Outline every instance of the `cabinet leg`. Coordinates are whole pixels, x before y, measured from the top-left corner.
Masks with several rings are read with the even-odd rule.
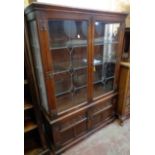
[[[118,120],[119,118],[119,124],[122,126],[124,126],[125,117],[123,117],[119,116]]]

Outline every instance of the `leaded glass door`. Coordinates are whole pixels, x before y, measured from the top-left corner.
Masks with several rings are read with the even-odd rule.
[[[87,102],[87,88],[88,90],[87,83],[87,76],[88,62],[87,58],[88,46],[88,22],[83,20],[49,20],[48,22],[49,40],[49,46],[52,62],[52,66],[53,70],[52,72],[52,76],[54,83],[55,94],[57,110],[58,112],[62,112],[71,108],[78,105],[83,104]]]

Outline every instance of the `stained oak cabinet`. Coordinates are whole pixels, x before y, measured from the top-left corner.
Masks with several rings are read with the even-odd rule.
[[[34,3],[25,9],[25,13],[29,27],[31,48],[32,50],[33,64],[35,69],[35,73],[38,84],[39,95],[41,102],[40,108],[41,108],[44,114],[48,132],[51,135],[49,139],[50,140],[56,154],[61,152],[83,138],[97,130],[99,128],[111,122],[115,117],[115,112],[116,106],[118,89],[117,91],[119,72],[119,65],[121,56],[123,35],[125,26],[124,21],[127,14],[123,13],[106,12],[100,11],[71,8],[60,6],[55,6],[44,4]]]

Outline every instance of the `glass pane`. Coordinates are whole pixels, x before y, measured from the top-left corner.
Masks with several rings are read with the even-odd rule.
[[[70,57],[69,53],[67,49],[56,49],[58,50],[53,50],[52,54],[53,62],[53,71],[55,72],[59,72],[68,70],[70,66]]]
[[[96,21],[95,24],[95,44],[100,44],[107,43],[118,42],[119,31],[120,25],[119,23],[108,24],[106,23]]]
[[[87,51],[86,53],[87,49],[86,47],[77,47],[79,48],[75,48],[73,52],[73,67],[75,68],[86,67],[87,65]]]
[[[74,74],[73,79],[73,81],[75,88],[80,89],[82,87],[86,87],[87,77],[87,73],[86,75],[87,71],[86,69],[79,69],[81,70],[77,70]]]
[[[82,103],[87,101],[87,33],[88,25],[86,21],[64,20],[50,20],[49,23],[49,40],[50,50],[52,58],[52,62],[55,88],[56,96],[57,107],[59,112],[63,111]]]
[[[65,110],[69,109],[82,103],[86,101],[87,97],[87,93],[85,92],[87,92],[86,88],[82,88],[84,89],[75,90],[74,93],[68,93],[57,97],[57,102],[58,112],[61,112]]]
[[[64,94],[70,91],[71,87],[71,77],[69,73],[60,73],[62,74],[58,74],[54,76],[56,93],[56,96],[63,94]]]
[[[96,23],[95,21],[95,27],[94,52],[94,57],[93,62],[94,68],[93,66],[94,76],[94,97],[99,97],[97,96],[103,95],[108,92],[112,90],[113,90],[113,86],[115,71],[116,58],[116,54],[118,47],[118,42],[119,28],[120,24],[115,23],[113,24],[109,24],[97,21]]]
[[[87,28],[88,26],[86,21],[82,21],[68,20],[51,20],[48,22],[49,28],[49,40],[50,48],[55,49],[73,47],[79,47],[79,45],[82,46],[86,46],[87,42]]]

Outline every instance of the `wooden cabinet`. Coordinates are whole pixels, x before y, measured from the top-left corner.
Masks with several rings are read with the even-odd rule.
[[[124,21],[127,15],[124,13],[118,13],[88,10],[55,6],[44,4],[34,3],[25,9],[25,14],[27,19],[30,35],[30,39],[33,61],[41,105],[40,107],[44,113],[48,134],[51,135],[50,140],[56,154],[61,152],[83,138],[97,130],[100,127],[114,120],[115,116],[118,90],[117,89],[118,85],[119,69],[122,48],[125,23]]]
[[[123,121],[128,118],[130,117],[130,63],[126,62],[121,62],[120,74],[119,87],[118,103],[118,107],[117,112],[118,112],[118,116],[122,125],[123,125]]]

